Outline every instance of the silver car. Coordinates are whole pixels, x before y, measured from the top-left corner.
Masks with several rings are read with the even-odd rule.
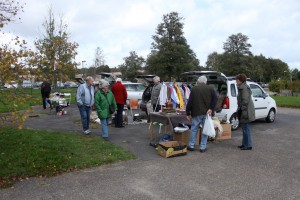
[[[141,83],[124,82],[121,83],[126,87],[126,88],[128,96],[127,99],[127,106],[129,106],[129,100],[131,99],[135,99],[139,100],[139,105],[141,100],[142,100],[142,96],[145,89],[145,85]]]

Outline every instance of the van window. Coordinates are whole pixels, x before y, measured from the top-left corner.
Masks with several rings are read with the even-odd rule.
[[[236,97],[237,95],[235,84],[231,84],[230,87],[231,95],[232,97]]]
[[[255,97],[263,97],[263,92],[259,86],[252,84],[250,84],[250,88],[252,92],[252,96]]]

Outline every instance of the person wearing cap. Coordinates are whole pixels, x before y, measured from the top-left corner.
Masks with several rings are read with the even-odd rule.
[[[86,82],[82,84],[78,87],[76,97],[77,105],[79,109],[80,112],[83,129],[83,133],[87,135],[91,133],[91,132],[89,129],[90,116],[91,108],[94,104],[94,94],[93,79],[90,75],[86,78]]]
[[[115,114],[115,111],[117,108],[116,102],[113,94],[108,88],[110,83],[106,82],[108,81],[102,80],[98,90],[95,96],[95,100],[96,110],[99,118],[101,122],[102,134],[102,138],[107,141],[109,140],[109,134],[108,129],[109,119],[111,115]]]
[[[127,98],[127,94],[126,87],[122,84],[122,80],[121,78],[117,78],[115,83],[112,85],[111,90],[115,98],[117,105],[117,113],[115,119],[115,126],[116,128],[120,128],[124,127],[123,124],[123,115],[124,105],[126,102]]]

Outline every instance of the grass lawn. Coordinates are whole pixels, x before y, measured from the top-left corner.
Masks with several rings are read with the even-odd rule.
[[[30,100],[23,104],[18,104],[18,108],[19,110],[23,110],[27,109],[31,106],[38,105],[42,105],[42,101],[40,89],[33,89],[27,88],[25,89],[11,89],[10,91],[6,90],[1,90],[0,93],[0,113],[10,112],[9,111],[7,105],[3,104],[1,98],[6,98],[5,95],[11,92],[14,95],[22,97],[23,96],[28,95],[30,96]],[[71,93],[71,104],[74,104],[75,102],[75,97],[77,89],[78,88],[69,88],[67,89],[58,89],[58,92],[67,93]],[[55,92],[53,89],[52,92]],[[9,102],[12,103],[14,102]]]
[[[123,149],[103,140],[99,137],[69,134],[65,134],[57,132],[53,132],[30,130],[20,130],[9,128],[1,128],[0,131],[0,187],[8,187],[17,181],[28,177],[51,176],[70,171],[126,160],[136,158],[133,154]]]
[[[286,96],[272,96],[272,98],[276,101],[277,105],[277,106],[282,107],[287,107],[300,108],[300,97]]]

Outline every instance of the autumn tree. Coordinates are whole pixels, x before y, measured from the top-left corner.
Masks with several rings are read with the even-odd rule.
[[[64,23],[63,19],[61,16],[57,23],[57,20],[54,15],[52,8],[49,8],[48,15],[43,24],[44,32],[43,37],[35,41],[35,45],[38,51],[38,67],[41,71],[43,75],[52,81],[55,86],[58,77],[63,80],[68,79],[73,79],[75,76],[77,64],[75,61],[75,56],[77,55],[77,51],[78,43],[70,41],[70,35],[67,31],[68,25]]]
[[[168,14],[162,16],[163,22],[158,25],[156,30],[156,34],[152,36],[153,40],[152,46],[152,50],[147,59],[147,70],[151,73],[161,76],[165,80],[171,80],[171,77],[179,78],[180,74],[186,71],[200,69],[199,62],[196,55],[187,43],[186,37],[185,39],[183,29],[184,25],[182,21],[184,19],[176,12],[172,12]]]
[[[32,50],[27,47],[27,42],[17,36],[10,40],[5,42],[0,45],[0,79],[2,83],[9,83],[12,81],[17,81],[22,82],[22,77],[26,77],[30,68],[35,65],[35,54]],[[0,115],[1,123],[2,125],[6,125],[10,124],[19,125],[19,128],[22,128],[22,123],[26,118],[26,113],[17,111],[21,108],[19,106],[26,102],[31,102],[32,100],[29,95],[22,94],[19,90],[15,89],[8,89],[6,90],[0,90],[0,107],[4,107],[6,109],[5,111],[9,114]],[[1,34],[7,34],[1,29],[8,23],[14,21],[18,13],[23,10],[23,5],[19,4],[19,2],[6,0],[0,2],[0,28]]]

